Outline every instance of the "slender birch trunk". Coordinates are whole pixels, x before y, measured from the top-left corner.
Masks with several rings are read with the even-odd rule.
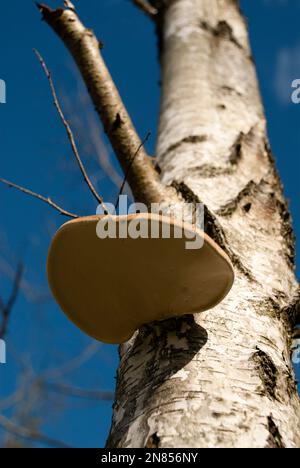
[[[204,313],[145,327],[127,345],[122,347],[112,426],[107,447],[266,447],[271,448],[300,447],[300,409],[290,357],[290,340],[299,310],[299,289],[294,273],[294,240],[289,215],[266,135],[266,125],[245,23],[236,0],[152,0],[151,4],[159,10],[158,29],[162,70],[162,94],[157,153],[164,183],[175,187],[182,198],[188,201],[202,201],[206,207],[206,231],[229,253],[235,268],[236,280],[231,293],[219,306]]]

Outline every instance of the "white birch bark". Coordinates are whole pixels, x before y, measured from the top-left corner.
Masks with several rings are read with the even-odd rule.
[[[153,6],[160,8],[159,32],[161,36],[162,96],[157,152],[162,170],[163,181],[174,186],[188,201],[200,199],[206,206],[206,231],[229,253],[235,268],[236,280],[230,295],[217,307],[204,313],[145,327],[122,349],[112,427],[107,447],[271,447],[300,447],[300,408],[290,358],[290,339],[298,308],[298,286],[294,273],[294,242],[289,216],[266,136],[266,125],[245,23],[236,0],[152,0]]]

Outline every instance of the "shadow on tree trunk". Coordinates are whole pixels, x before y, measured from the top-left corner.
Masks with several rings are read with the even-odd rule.
[[[208,339],[208,335],[205,329],[196,323],[193,315],[186,315],[182,317],[174,318],[142,327],[134,339],[122,353],[121,363],[118,374],[118,384],[116,402],[127,401],[123,408],[117,402],[114,408],[115,417],[113,422],[114,434],[118,434],[118,442],[110,435],[107,442],[107,448],[117,447],[128,430],[128,426],[132,424],[136,418],[140,416],[145,407],[144,403],[152,399],[158,388],[164,386],[163,391],[168,393],[168,383],[172,377],[185,367],[205,345]],[[134,368],[128,373],[128,359],[135,363]],[[152,411],[155,406],[154,399],[151,405]],[[149,428],[145,428],[145,435],[149,433]],[[172,394],[170,387],[170,399]],[[124,391],[127,396],[124,398]]]

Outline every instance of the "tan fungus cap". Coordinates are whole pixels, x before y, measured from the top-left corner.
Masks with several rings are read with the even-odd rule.
[[[122,343],[129,339],[135,331],[144,324],[186,314],[200,312],[216,306],[229,292],[234,280],[233,268],[228,257],[214,241],[200,230],[186,223],[180,224],[168,217],[143,213],[134,215],[113,217],[118,225],[134,220],[149,226],[151,222],[161,229],[169,226],[173,235],[169,238],[130,238],[99,238],[96,233],[97,224],[104,216],[93,216],[76,219],[64,224],[55,235],[50,248],[47,267],[49,283],[56,300],[71,321],[87,334],[96,339],[108,343]],[[181,230],[184,226],[185,232],[195,232],[204,242],[202,248],[193,250],[186,249],[187,238],[185,234],[180,238],[174,238],[174,228]]]

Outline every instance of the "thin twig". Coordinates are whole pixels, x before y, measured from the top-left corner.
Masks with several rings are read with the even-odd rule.
[[[6,185],[11,188],[14,188],[28,195],[36,198],[46,203],[59,212],[61,215],[76,219],[77,218],[80,216],[71,213],[65,210],[58,205],[54,202],[49,197],[47,198],[28,189],[18,185],[14,183],[1,178],[0,177],[0,182]]]
[[[95,108],[103,124],[106,133],[125,173],[127,169],[132,155],[141,142],[136,130],[101,54],[101,44],[90,28],[86,28],[81,21],[77,13],[69,9],[52,9],[46,5],[37,3],[42,17],[64,43],[73,57],[79,69]],[[148,205],[152,203],[165,201],[169,196],[173,197],[174,193],[162,183],[146,153],[143,148],[132,166],[128,180],[135,199]]]
[[[111,180],[115,185],[117,187],[119,187],[122,180],[122,176],[118,172],[112,163],[108,150],[105,146],[102,140],[100,132],[98,126],[97,128],[96,114],[89,112],[87,115],[88,128],[89,134],[88,136],[91,142],[94,147],[95,158]]]
[[[6,305],[3,304],[3,300],[1,302],[2,322],[0,328],[0,339],[3,339],[7,332],[8,324],[11,313],[14,305],[17,299],[24,268],[23,263],[19,263],[15,276],[12,292]]]
[[[114,401],[114,392],[108,391],[102,391],[90,389],[84,389],[65,384],[61,383],[47,382],[46,383],[47,388],[52,391],[66,396],[71,397],[86,399],[106,401]]]
[[[29,282],[23,278],[20,284],[20,289],[25,295],[26,299],[37,304],[41,304],[46,302],[44,301],[49,301],[50,295],[49,291],[41,286],[36,284],[33,285]],[[7,277],[12,281],[14,281],[15,275],[15,270],[12,268],[11,263],[2,257],[0,257],[0,273]],[[1,303],[0,306],[1,309]]]
[[[151,134],[151,132],[148,132],[146,136],[139,146],[138,148],[130,160],[124,177],[118,196],[117,201],[116,199],[115,210],[117,211],[118,206],[120,197],[123,191],[129,175],[131,169],[135,159],[137,156],[142,147],[143,147],[148,140]]]
[[[8,312],[11,310],[17,298],[20,287],[21,280],[23,275],[24,267],[23,263],[19,263],[16,273],[12,291],[11,295],[6,305],[6,308]]]
[[[132,3],[139,8],[148,16],[152,19],[155,19],[158,13],[158,10],[149,4],[148,1],[144,0],[132,0]]]
[[[23,439],[37,442],[47,446],[59,448],[72,448],[63,442],[57,440],[49,437],[37,431],[29,429],[14,422],[2,415],[0,415],[0,426],[8,432],[14,435]]]
[[[2,313],[4,311],[5,307],[4,301],[3,300],[1,296],[0,297],[0,313]]]
[[[98,194],[87,173],[78,151],[74,136],[70,126],[65,117],[60,105],[56,91],[54,85],[51,74],[43,58],[37,49],[33,49],[33,50],[39,61],[42,67],[49,82],[50,87],[54,102],[55,107],[66,130],[68,138],[70,142],[72,150],[84,179],[88,186],[91,192],[97,201],[99,203],[100,203],[105,210],[105,206],[102,197]]]
[[[67,375],[73,372],[78,369],[94,357],[99,350],[102,345],[98,342],[91,341],[93,342],[83,349],[80,354],[73,359],[67,362],[56,368],[46,370],[42,375],[43,379],[57,379]]]
[[[22,388],[18,388],[15,392],[6,398],[1,400],[0,405],[0,412],[4,412],[3,411],[13,407],[19,403],[24,399],[24,389]]]
[[[97,118],[97,115],[90,104],[90,96],[83,90],[81,81],[80,84],[77,96],[80,105],[85,108],[85,119],[77,119],[73,122],[79,138],[81,134],[88,143],[88,151],[96,162],[100,164],[101,176],[104,171],[114,185],[119,188],[122,182],[123,178],[119,173],[113,162],[108,149],[108,145],[104,143]],[[74,102],[67,99],[68,106],[71,113],[77,113],[77,110],[74,104]]]

